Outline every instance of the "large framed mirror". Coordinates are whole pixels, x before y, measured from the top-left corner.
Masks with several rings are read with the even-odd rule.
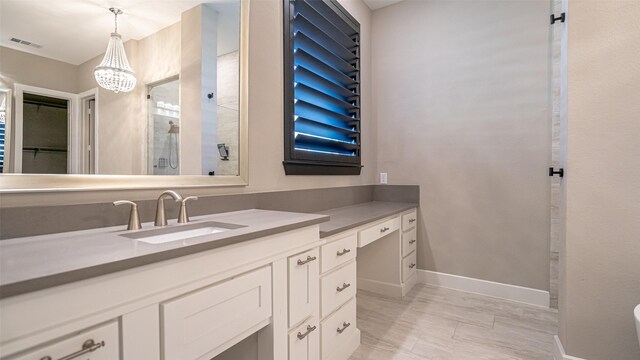
[[[242,186],[248,183],[248,41],[249,0],[176,0],[156,1],[120,0],[111,5],[99,0],[71,0],[53,3],[43,0],[3,0],[0,4],[0,114],[0,192],[14,192],[226,186]]]

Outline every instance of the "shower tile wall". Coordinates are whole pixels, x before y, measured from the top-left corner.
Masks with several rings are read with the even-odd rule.
[[[175,125],[180,125],[180,119],[169,116],[169,112],[154,107],[159,102],[169,103],[177,106],[179,102],[179,80],[175,80],[170,82],[155,86],[151,91],[153,100],[153,121],[149,126],[153,126],[152,133],[153,148],[148,150],[152,151],[152,168],[149,172],[155,175],[179,175],[180,168],[179,163],[179,152],[175,152],[176,140],[179,145],[179,136],[171,135],[168,133],[170,126],[169,121],[173,121]],[[170,146],[170,136],[174,136],[174,142],[173,147]],[[171,163],[175,169],[169,165],[169,159],[171,155]],[[158,114],[158,111],[164,111],[164,115]],[[174,152],[170,153],[170,148]]]
[[[563,167],[560,163],[561,156],[560,135],[560,63],[561,47],[560,36],[561,26],[552,26],[551,31],[551,93],[552,111],[551,115],[552,125],[552,138],[551,142],[552,148],[551,157],[551,163],[554,168]],[[558,309],[559,256],[559,252],[562,226],[560,209],[561,203],[561,194],[560,190],[561,178],[557,176],[551,177],[551,189],[550,202],[551,206],[550,249],[550,307]],[[563,12],[561,0],[552,0],[551,6],[552,13],[557,15]]]
[[[217,82],[217,89],[218,93],[217,97],[218,143],[225,143],[229,148],[229,161],[218,161],[218,167],[215,175],[238,175],[239,135],[239,51],[235,51],[218,57]]]

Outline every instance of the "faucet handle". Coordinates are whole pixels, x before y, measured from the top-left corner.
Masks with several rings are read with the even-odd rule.
[[[136,203],[131,201],[125,200],[119,200],[112,202],[114,206],[124,205],[126,204],[131,205],[131,210],[129,218],[127,230],[137,230],[141,228],[141,225],[138,211]]]
[[[187,201],[192,200],[198,200],[198,196],[190,196],[181,200],[181,205],[179,214],[178,219],[178,223],[187,223],[189,222],[189,218],[186,205]]]

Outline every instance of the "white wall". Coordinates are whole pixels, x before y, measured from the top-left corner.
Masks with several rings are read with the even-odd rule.
[[[566,195],[566,243],[561,256],[564,274],[561,278],[561,285],[559,315],[562,341],[566,351],[570,355],[591,360],[640,360],[640,350],[634,328],[633,309],[640,301],[640,22],[640,1],[596,1],[570,0],[568,11],[568,124]]]
[[[419,184],[421,188],[421,214],[423,227],[419,228],[418,268],[546,290],[549,284],[549,179],[546,173],[550,158],[549,59],[549,2],[543,1],[405,1],[373,12],[373,64],[374,110],[378,125],[378,171],[387,172],[390,184]]]

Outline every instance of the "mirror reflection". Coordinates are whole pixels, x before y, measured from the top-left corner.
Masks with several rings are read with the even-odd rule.
[[[50,1],[3,0],[0,4],[0,32],[3,36],[0,42],[0,169],[1,173],[140,175],[239,175],[239,96],[240,0],[193,0],[157,1],[117,0],[112,5],[99,0],[69,0],[52,5]]]

